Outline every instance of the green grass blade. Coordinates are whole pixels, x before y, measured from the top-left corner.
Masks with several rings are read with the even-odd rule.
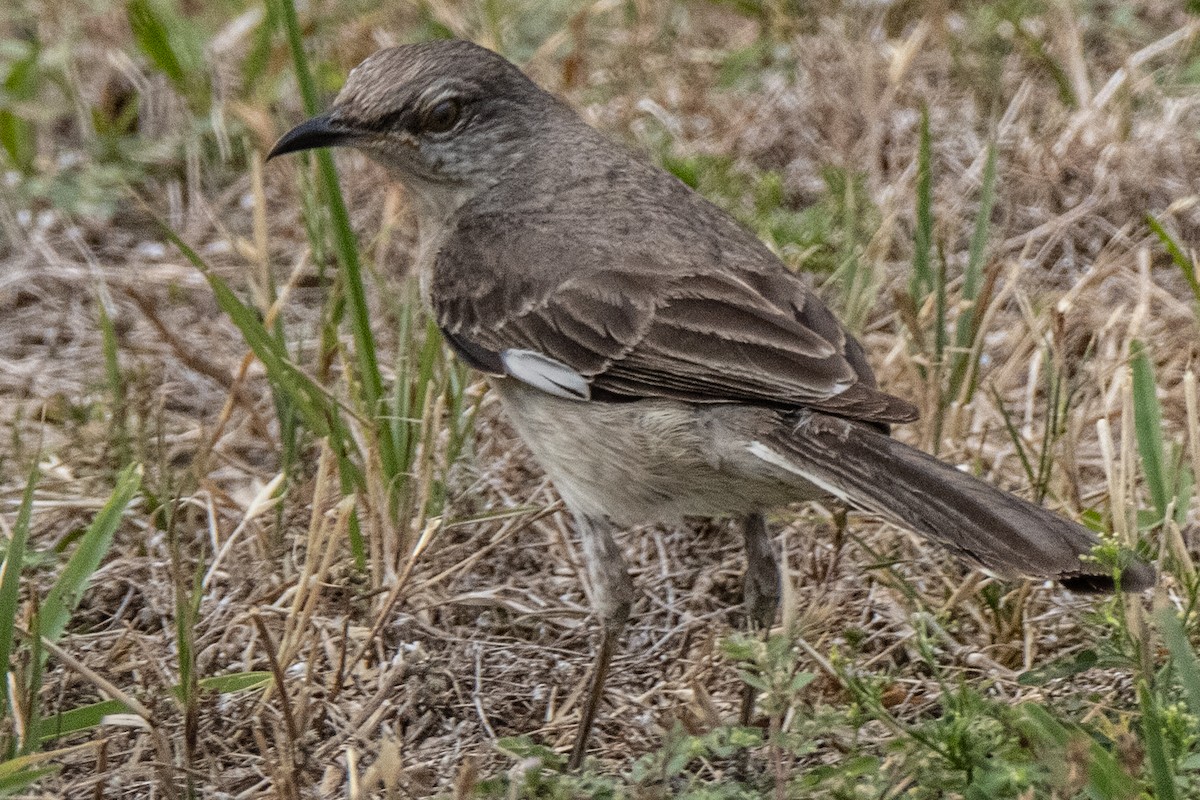
[[[0,705],[5,711],[8,707],[9,676],[14,628],[20,609],[20,577],[28,541],[34,492],[40,476],[36,462],[29,474],[16,519],[0,571],[0,698],[4,701]]]
[[[271,381],[286,392],[309,428],[318,436],[327,436],[330,432],[330,422],[336,413],[336,404],[327,397],[325,390],[292,364],[278,340],[261,322],[254,310],[240,300],[228,285],[221,278],[211,271],[201,257],[165,224],[160,223],[164,234],[204,276],[210,285],[219,306],[241,332],[247,344],[264,366]]]
[[[203,114],[208,112],[212,103],[209,69],[205,62],[206,35],[194,24],[193,19],[168,0],[127,0],[126,13],[137,47],[187,100],[194,113]]]
[[[130,713],[130,709],[121,701],[109,699],[73,708],[41,719],[35,733],[38,742],[43,744],[71,734],[93,729],[102,724],[104,717],[114,714]],[[234,694],[262,688],[271,683],[273,679],[272,673],[263,671],[250,671],[199,679],[196,684],[201,691],[222,694]],[[182,699],[183,686],[171,686],[172,695]]]
[[[193,111],[206,114],[211,104],[211,89],[204,54],[207,42],[204,34],[194,25],[192,20],[166,0],[127,0],[126,15],[137,47],[188,101]]]
[[[1037,485],[1038,479],[1032,466],[1023,440],[1019,431],[1001,397],[998,390],[994,387],[990,387],[992,396],[997,408],[1000,412],[1004,422],[1005,429],[1014,445],[1015,450],[1030,485]]]
[[[1172,760],[1167,751],[1167,745],[1164,735],[1164,723],[1160,715],[1157,700],[1145,682],[1139,682],[1138,697],[1142,712],[1141,726],[1151,780],[1155,788],[1152,796],[1157,800],[1175,800],[1178,796],[1176,790],[1174,772],[1171,767]]]
[[[935,341],[934,345],[935,363],[939,365],[944,364],[945,354],[948,343],[947,305],[947,294],[946,287],[947,281],[946,260],[939,246],[939,257],[934,271],[935,279]]]
[[[1161,223],[1149,213],[1146,217],[1147,224],[1161,241],[1171,257],[1182,273],[1190,288],[1197,303],[1200,303],[1200,277],[1198,273],[1200,266],[1194,263],[1188,258],[1179,245]]]
[[[13,167],[26,175],[33,174],[37,152],[37,129],[35,123],[17,110],[6,105],[10,101],[30,101],[35,97],[42,82],[39,65],[42,51],[36,38],[28,43],[28,53],[10,63],[7,75],[0,87],[0,148],[6,153]]]
[[[41,706],[40,702],[43,686],[45,659],[42,635],[42,618],[37,596],[35,592],[31,597],[32,611],[29,624],[29,668],[24,684],[26,691],[26,718],[27,732],[22,741],[20,751],[22,755],[36,751],[41,744],[37,737],[29,732],[37,732],[41,718]]]
[[[928,294],[935,287],[931,261],[933,220],[932,195],[931,140],[928,109],[923,107],[921,114],[917,180],[917,219],[914,240],[913,272],[911,277],[909,290],[918,309]]]
[[[283,346],[275,335],[264,326],[254,311],[240,300],[228,285],[208,268],[204,260],[167,225],[159,221],[162,232],[204,276],[210,285],[219,306],[239,329],[250,348],[262,363],[272,384],[289,397],[295,410],[315,435],[328,438],[338,459],[340,484],[343,493],[350,494],[365,484],[362,473],[349,457],[356,448],[355,439],[341,421],[339,404],[323,388],[291,363]],[[356,562],[360,567],[365,563],[365,545],[356,513],[350,520],[349,535]]]
[[[177,695],[188,718],[194,718],[197,710],[198,688],[198,676],[196,672],[195,645],[195,633],[203,591],[204,565],[198,562],[193,571],[191,587],[184,587],[184,564],[180,552],[174,524],[169,531],[172,553],[172,569],[175,574],[175,605],[176,657],[180,679]]]
[[[161,72],[181,91],[185,91],[188,80],[187,71],[171,43],[168,22],[164,19],[160,9],[148,0],[130,0],[126,5],[126,12],[131,31],[138,48],[151,62],[155,68]]]
[[[1165,519],[1172,489],[1168,476],[1168,465],[1162,433],[1161,407],[1157,398],[1154,371],[1145,347],[1140,341],[1135,340],[1130,344],[1135,430],[1146,484],[1160,521]]]
[[[302,102],[306,113],[311,116],[320,110],[318,106],[319,100],[314,79],[308,65],[307,56],[304,51],[299,22],[294,3],[289,0],[267,0],[268,14],[282,19],[292,57],[297,83],[300,89]]]
[[[1033,746],[1039,757],[1048,764],[1066,768],[1068,758],[1073,765],[1085,767],[1088,783],[1086,797],[1098,800],[1133,800],[1140,796],[1138,782],[1130,777],[1114,755],[1106,750],[1078,725],[1055,718],[1044,708],[1036,703],[1026,702],[1019,705],[1016,727]]]
[[[15,793],[58,771],[59,767],[55,765],[43,767],[25,768],[11,762],[0,763],[0,795],[7,795]]]
[[[1184,696],[1192,714],[1200,719],[1200,660],[1188,640],[1182,621],[1170,608],[1164,608],[1157,613],[1158,625],[1171,656],[1171,660],[1184,692]]]
[[[392,415],[395,421],[392,426],[393,438],[403,474],[400,481],[406,482],[416,450],[416,439],[412,424],[408,422],[416,416],[413,412],[414,402],[420,402],[414,387],[414,370],[409,368],[413,358],[416,321],[419,316],[419,309],[406,299],[399,302],[396,311],[399,320],[397,357],[395,370],[396,380],[393,388]]]
[[[74,733],[93,729],[99,726],[107,715],[130,713],[130,709],[122,701],[110,699],[78,707],[40,719],[33,736],[39,744],[44,744]]]
[[[49,591],[41,609],[41,635],[55,642],[61,635],[87,587],[89,581],[108,549],[125,511],[140,488],[143,471],[141,465],[133,464],[119,473],[113,493],[83,535],[59,577]]]
[[[988,147],[981,187],[979,211],[975,223],[969,248],[968,263],[964,272],[963,288],[962,293],[965,300],[973,301],[977,298],[981,283],[987,243],[990,237],[991,215],[994,207],[995,195],[996,162],[997,156],[995,143],[991,142]]]
[[[342,271],[361,383],[362,402],[376,426],[386,423],[383,383],[378,364],[356,241],[333,161],[328,151],[323,149],[316,153],[321,186],[330,212],[335,243],[335,253]],[[297,14],[292,0],[276,0],[278,13],[283,22],[306,112],[311,115],[318,111],[316,89],[304,50]],[[382,466],[389,486],[393,485],[400,472],[394,438],[389,434],[376,436]]]
[[[932,369],[932,387],[935,392],[935,412],[933,420],[933,454],[937,455],[940,448],[946,408],[953,396],[946,392],[943,377],[946,366],[946,352],[948,344],[947,303],[947,275],[946,260],[939,246],[939,256],[935,273],[935,324],[934,358]]]
[[[112,407],[111,441],[115,447],[118,465],[125,466],[131,461],[130,443],[126,427],[127,413],[125,385],[119,362],[119,344],[114,325],[108,313],[104,298],[98,298],[97,304],[102,341],[101,340],[106,377],[111,395]]]
[[[249,671],[203,678],[198,680],[197,685],[200,690],[225,694],[238,693],[264,687],[273,681],[274,675],[269,671]]]
[[[49,751],[43,751],[19,756],[0,762],[0,795],[11,794],[58,770],[68,755],[94,749],[96,745],[92,741],[81,744]],[[48,793],[37,796],[55,796]]]
[[[978,328],[984,309],[979,307],[979,294],[983,279],[983,267],[986,260],[987,244],[990,237],[991,217],[995,202],[996,148],[993,141],[988,147],[981,187],[979,212],[976,218],[969,250],[968,261],[963,276],[962,298],[965,305],[957,320],[955,335],[956,354],[953,359],[947,395],[950,399],[958,397],[969,366],[969,359],[979,333]]]
[[[218,304],[242,334],[247,344],[264,366],[271,381],[286,393],[311,430],[318,436],[330,435],[328,414],[334,406],[326,400],[324,390],[292,364],[278,342],[262,324],[253,310],[241,301],[227,284],[213,273],[205,273]]]

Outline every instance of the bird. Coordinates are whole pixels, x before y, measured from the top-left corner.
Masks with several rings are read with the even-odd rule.
[[[614,533],[643,523],[673,523],[687,517],[730,518],[742,527],[747,563],[743,597],[748,618],[769,629],[779,604],[780,578],[765,514],[788,503],[832,497],[909,530],[998,575],[1054,578],[1069,589],[1138,591],[1154,584],[1155,570],[1130,555],[1119,575],[1087,557],[1099,540],[1090,530],[892,438],[890,428],[918,418],[915,405],[880,389],[860,343],[797,275],[748,229],[678,179],[591,128],[566,102],[540,87],[503,56],[466,40],[441,40],[380,49],[353,69],[329,109],[287,131],[270,150],[268,159],[312,148],[349,147],[367,155],[407,188],[417,216],[420,295],[453,353],[484,376],[509,420],[549,477],[574,520],[600,640],[567,765],[582,765],[611,662],[637,594]]]

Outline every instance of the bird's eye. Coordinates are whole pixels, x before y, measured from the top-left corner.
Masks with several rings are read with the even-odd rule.
[[[422,127],[425,132],[434,133],[443,133],[452,129],[460,119],[461,113],[461,104],[456,98],[448,98],[435,103],[424,115],[422,121]]]

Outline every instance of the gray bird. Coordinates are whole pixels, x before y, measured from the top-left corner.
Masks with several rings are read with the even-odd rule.
[[[911,530],[998,574],[1052,577],[1073,589],[1111,590],[1112,574],[1082,557],[1098,542],[1092,532],[889,437],[889,425],[917,419],[914,405],[879,390],[862,348],[814,294],[754,235],[680,181],[610,142],[504,58],[467,41],[442,41],[379,50],[353,70],[331,109],[284,134],[268,157],[317,147],[348,146],[366,153],[409,189],[418,215],[421,294],[458,357],[485,375],[510,419],[574,515],[601,634],[593,675],[570,758],[573,768],[581,763],[617,641],[636,595],[613,531],[642,523],[675,521],[687,516],[741,518],[747,556],[745,599],[749,618],[769,627],[779,602],[779,576],[763,512],[788,503],[831,496]],[[1121,589],[1138,590],[1153,584],[1154,570],[1132,559],[1121,575]]]

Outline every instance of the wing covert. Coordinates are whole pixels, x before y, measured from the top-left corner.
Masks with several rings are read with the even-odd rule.
[[[438,324],[457,351],[473,366],[495,375],[516,375],[505,366],[507,352],[535,353],[575,372],[588,384],[590,397],[617,400],[657,397],[696,403],[742,402],[782,407],[808,407],[863,421],[882,423],[910,421],[918,415],[911,404],[878,390],[860,347],[817,298],[777,261],[744,265],[713,264],[688,271],[659,269],[651,256],[616,252],[562,253],[564,263],[540,276],[522,275],[519,257],[532,254],[528,236],[514,235],[514,247],[485,251],[472,245],[471,231],[460,228],[436,257],[431,295]],[[550,375],[556,388],[565,373]],[[523,358],[522,364],[539,364],[537,359]]]

